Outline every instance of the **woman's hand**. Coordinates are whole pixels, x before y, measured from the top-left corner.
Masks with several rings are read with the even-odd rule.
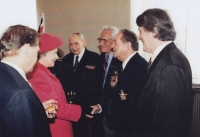
[[[57,105],[57,101],[53,99],[51,99],[46,101],[45,101],[42,103],[45,109],[47,117],[50,118],[55,118],[56,116],[57,111],[58,107]]]

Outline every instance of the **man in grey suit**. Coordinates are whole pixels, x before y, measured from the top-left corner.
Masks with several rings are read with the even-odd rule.
[[[143,50],[146,52],[152,53],[151,62],[148,69],[145,81],[144,80],[143,90],[140,97],[138,107],[138,123],[139,131],[138,136],[143,137],[189,137],[192,116],[193,104],[192,81],[192,76],[191,69],[189,63],[187,59],[181,51],[176,47],[174,42],[176,34],[173,24],[167,12],[161,9],[148,9],[140,15],[137,18],[136,22],[140,33],[138,37],[143,43]]]
[[[0,40],[0,60],[1,58],[0,67],[0,120],[0,136],[3,137],[51,137],[50,129],[45,111],[43,106],[39,99],[34,92],[30,85],[29,85],[25,74],[31,71],[37,59],[37,54],[39,50],[39,39],[40,35],[34,30],[28,27],[20,25],[16,25],[8,28],[3,34]]]

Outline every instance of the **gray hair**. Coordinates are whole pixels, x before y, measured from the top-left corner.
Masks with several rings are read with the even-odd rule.
[[[69,37],[71,38],[72,35],[76,35],[78,36],[83,40],[85,40],[83,34],[82,34],[78,32],[74,32],[76,33],[71,33],[73,34]]]
[[[105,30],[111,30],[112,32],[112,38],[116,38],[114,37],[119,33],[119,29],[117,27],[111,26],[104,26],[101,31],[100,34]]]

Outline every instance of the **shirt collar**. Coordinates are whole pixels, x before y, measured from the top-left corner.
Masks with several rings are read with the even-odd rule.
[[[172,42],[173,41],[169,41],[165,42],[156,48],[152,55],[151,60],[151,62],[153,62],[157,56],[162,50],[162,49],[168,45],[168,44]]]
[[[137,52],[133,52],[135,53],[130,54],[125,60],[122,65],[123,71],[126,66],[128,62]]]
[[[113,56],[113,53],[111,51],[109,54],[105,53],[105,59],[108,54],[109,58],[110,60]]]
[[[25,72],[19,67],[13,63],[10,62],[6,60],[2,60],[0,61],[12,67],[17,70],[24,79],[28,82],[28,81],[26,77]]]

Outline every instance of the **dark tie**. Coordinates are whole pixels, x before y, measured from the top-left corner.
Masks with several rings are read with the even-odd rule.
[[[77,54],[75,61],[73,69],[73,72],[75,72],[76,68],[77,70],[78,60],[79,56]]]
[[[109,56],[107,53],[105,59],[105,60],[103,65],[105,72],[107,67]]]
[[[147,68],[149,69],[149,67],[150,67],[152,62],[150,57],[150,60],[149,60]]]

